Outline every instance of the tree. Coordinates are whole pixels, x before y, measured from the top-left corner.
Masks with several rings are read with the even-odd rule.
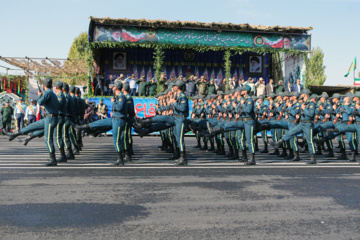
[[[315,47],[317,48],[313,48],[311,54],[310,58],[306,57],[305,61],[306,65],[305,78],[305,88],[306,88],[310,85],[323,85],[326,79],[325,71],[326,67],[323,63],[324,54],[321,48],[319,47]]]
[[[68,54],[68,58],[73,59],[87,59],[87,58],[89,54],[88,35],[86,32],[82,32],[79,36],[75,38]]]
[[[274,52],[276,53],[271,54],[272,62],[271,60],[272,65],[272,69],[273,75],[272,77],[276,84],[277,82],[278,84],[279,80],[283,80],[284,76],[283,71],[283,59],[282,61],[283,56],[285,55],[279,52]]]

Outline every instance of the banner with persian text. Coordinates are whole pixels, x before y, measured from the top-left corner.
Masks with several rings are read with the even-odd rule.
[[[100,25],[96,25],[92,34],[94,42],[102,42],[106,41],[115,42],[153,42],[179,44],[204,45],[212,46],[235,47],[250,47],[257,48],[262,47],[273,48],[294,49],[304,51],[310,51],[311,47],[311,35],[305,35],[261,33],[254,33],[235,31],[224,31],[220,32],[208,30],[180,29],[155,29],[149,28],[116,26]]]

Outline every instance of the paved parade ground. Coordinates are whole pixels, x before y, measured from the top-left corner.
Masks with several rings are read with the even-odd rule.
[[[15,141],[9,143],[4,136],[0,136],[0,233],[1,239],[337,239],[360,239],[360,164],[319,157],[317,166],[308,166],[305,161],[290,163],[276,157],[265,154],[257,155],[257,165],[248,167],[220,156],[193,148],[196,139],[189,137],[185,138],[188,149],[189,167],[174,167],[172,161],[168,160],[169,155],[157,150],[157,146],[161,144],[159,137],[134,138],[135,155],[132,162],[124,167],[114,167],[109,165],[110,161],[116,159],[111,137],[92,138],[84,137],[84,150],[73,160],[54,167],[45,167],[41,166],[48,158],[43,139],[35,139],[25,147]],[[308,158],[307,154],[300,154],[303,159]]]

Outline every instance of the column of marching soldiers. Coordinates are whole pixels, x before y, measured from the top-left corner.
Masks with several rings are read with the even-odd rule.
[[[47,78],[44,82],[44,93],[39,91],[38,103],[44,107],[46,112],[45,118],[22,129],[13,133],[4,131],[8,136],[9,142],[21,135],[29,135],[19,141],[26,145],[32,139],[43,136],[50,158],[45,166],[56,166],[58,162],[65,162],[72,159],[82,150],[82,131],[95,136],[113,129],[113,141],[117,158],[112,164],[118,166],[131,161],[133,140],[131,134],[132,127],[141,137],[154,132],[160,132],[162,143],[161,149],[173,155],[168,159],[175,160],[175,165],[180,166],[188,164],[184,139],[184,134],[190,131],[195,133],[198,145],[194,147],[219,155],[225,155],[225,142],[228,146],[229,152],[226,157],[231,160],[242,162],[246,165],[256,165],[255,154],[259,149],[256,135],[260,132],[264,143],[264,148],[260,153],[265,154],[276,155],[288,161],[301,161],[299,147],[310,153],[310,158],[307,164],[317,164],[315,155],[321,155],[326,143],[328,153],[326,157],[330,158],[335,157],[332,143],[332,139],[337,138],[340,150],[337,159],[352,162],[356,162],[357,148],[360,136],[360,92],[343,94],[334,93],[330,98],[326,92],[321,95],[312,94],[306,89],[301,92],[270,94],[265,102],[265,96],[249,96],[251,89],[249,85],[213,95],[194,97],[191,114],[189,119],[189,106],[187,97],[182,91],[184,82],[180,80],[173,81],[167,90],[157,95],[156,116],[142,119],[135,117],[134,104],[128,84],[118,81],[111,87],[114,93],[111,118],[102,119],[88,124],[82,124],[83,104],[78,90],[73,86],[57,81],[53,87],[52,79]],[[346,147],[342,136],[346,135],[351,152],[350,159],[346,154]],[[60,158],[55,158],[54,138],[60,152]],[[271,131],[272,141],[268,142],[267,131]],[[276,151],[269,153],[268,144],[272,145]],[[302,141],[297,137],[302,134]],[[201,148],[201,139],[204,144]]]

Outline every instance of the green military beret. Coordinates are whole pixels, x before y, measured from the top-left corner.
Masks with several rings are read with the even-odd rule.
[[[99,101],[103,101],[103,100],[102,96],[99,100]]]

